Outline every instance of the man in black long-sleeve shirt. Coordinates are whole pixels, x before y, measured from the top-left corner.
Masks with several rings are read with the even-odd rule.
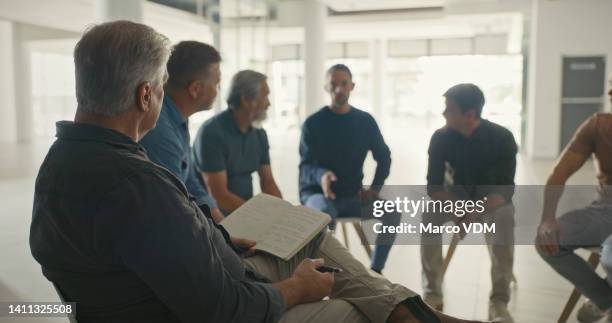
[[[300,199],[304,205],[321,210],[331,215],[333,219],[340,217],[360,217],[362,205],[377,197],[378,193],[389,173],[391,162],[390,151],[384,140],[377,123],[371,115],[350,105],[348,100],[354,85],[351,72],[347,66],[339,64],[333,66],[328,70],[326,88],[330,94],[332,101],[331,105],[324,107],[307,119],[303,126],[299,150],[301,158],[299,180]],[[378,272],[382,271],[391,247],[392,241],[377,244],[373,255],[371,268]],[[362,186],[364,161],[369,150],[378,164],[371,187],[363,191]],[[383,221],[390,226],[401,218],[394,214],[384,216]],[[393,240],[393,235],[387,235],[387,239]],[[332,230],[336,222],[332,222]]]
[[[510,295],[509,286],[512,280],[513,252],[513,230],[514,226],[513,211],[511,200],[514,193],[514,181],[517,147],[511,132],[501,126],[480,117],[484,102],[484,95],[478,87],[472,84],[460,84],[451,88],[445,93],[446,107],[444,114],[446,126],[436,131],[432,136],[429,148],[429,157],[427,177],[427,191],[433,200],[485,200],[485,214],[480,220],[496,222],[496,234],[486,236],[492,260],[492,287],[489,310],[490,319],[505,323],[513,322],[506,308]],[[421,248],[425,299],[431,306],[442,308],[442,257],[441,238],[439,234],[424,233]],[[477,221],[475,215],[468,215],[463,219],[451,218],[435,214],[426,214],[422,221],[438,225],[452,220],[456,222]]]

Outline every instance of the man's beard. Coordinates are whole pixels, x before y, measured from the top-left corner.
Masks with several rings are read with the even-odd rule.
[[[267,111],[262,111],[262,112],[258,114],[253,122],[253,126],[256,128],[262,128],[263,123],[267,118]]]
[[[345,105],[348,101],[348,97],[346,96],[338,96],[340,97],[336,97],[334,101],[334,105],[339,107]]]

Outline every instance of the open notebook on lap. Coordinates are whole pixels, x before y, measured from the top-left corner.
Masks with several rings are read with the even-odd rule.
[[[321,231],[326,227],[331,220],[330,216],[319,211],[301,205],[295,206],[288,202],[270,195],[261,193],[249,200],[223,220],[222,224],[232,236],[254,240],[257,242],[256,249],[269,253],[285,260],[289,260]]]

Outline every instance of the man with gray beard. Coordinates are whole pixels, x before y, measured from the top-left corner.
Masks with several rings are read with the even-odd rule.
[[[268,98],[270,91],[264,74],[250,70],[244,70],[237,73],[232,80],[227,100],[228,108],[203,124],[196,135],[193,148],[195,166],[207,186],[209,191],[217,201],[220,209],[226,215],[232,212],[253,196],[252,179],[252,173],[257,171],[260,179],[261,191],[279,198],[283,198],[271,172],[268,139],[264,129],[254,127],[253,125],[264,120],[270,103]]]

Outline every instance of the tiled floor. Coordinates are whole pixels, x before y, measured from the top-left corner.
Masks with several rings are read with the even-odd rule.
[[[0,237],[0,302],[56,300],[56,296],[49,283],[43,278],[38,265],[31,256],[28,245],[28,233],[31,214],[33,188],[35,173],[48,147],[48,141],[35,145],[17,146],[0,144],[0,227],[2,231]],[[554,323],[571,289],[570,285],[545,265],[531,246],[516,246],[515,274],[518,282],[514,287],[510,308],[515,317],[517,323]],[[463,317],[485,319],[486,315],[490,285],[489,272],[489,258],[485,246],[465,246],[459,245],[445,279],[445,308],[447,312]],[[426,150],[431,130],[417,122],[400,122],[386,123],[384,134],[393,153],[393,165],[388,184],[404,185],[413,184],[425,184]],[[269,130],[274,173],[286,199],[297,202],[298,129]],[[394,246],[384,273],[393,281],[404,284],[420,292],[420,267],[418,246]],[[540,184],[544,182],[553,161],[533,161],[520,155],[516,180],[517,184]],[[572,179],[572,183],[589,184],[594,182],[593,168],[590,163]],[[352,229],[349,233],[351,249],[357,257],[365,263],[369,262]],[[62,319],[32,319],[10,320],[0,317],[0,322],[62,322]],[[366,183],[372,179],[374,164],[370,157],[366,164]],[[569,322],[577,322],[573,316]]]

